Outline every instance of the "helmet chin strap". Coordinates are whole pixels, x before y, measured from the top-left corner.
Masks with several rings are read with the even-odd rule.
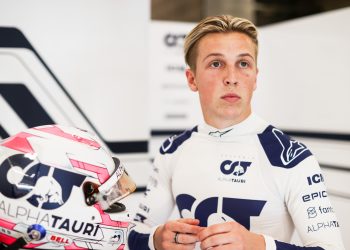
[[[116,202],[112,204],[108,209],[104,210],[104,212],[109,213],[117,213],[125,211],[126,209],[125,205],[121,203],[117,202]]]

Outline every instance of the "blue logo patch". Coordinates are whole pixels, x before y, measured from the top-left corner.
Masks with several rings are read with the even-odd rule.
[[[305,145],[297,141],[292,139],[281,131],[271,126],[269,126],[263,133],[258,135],[259,139],[264,150],[270,162],[273,166],[287,168],[292,168],[302,161],[308,157],[312,155]]]
[[[245,174],[247,170],[247,169],[251,164],[252,162],[241,161],[237,161],[233,162],[229,160],[226,160],[222,162],[220,166],[220,169],[223,174],[228,175],[241,176]]]

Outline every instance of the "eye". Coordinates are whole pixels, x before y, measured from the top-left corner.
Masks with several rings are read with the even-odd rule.
[[[247,68],[249,65],[250,64],[246,61],[240,61],[239,64],[240,67],[243,68]]]
[[[210,65],[210,66],[216,68],[218,68],[223,64],[219,61],[213,61]]]

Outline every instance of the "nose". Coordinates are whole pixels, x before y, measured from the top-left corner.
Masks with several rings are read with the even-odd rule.
[[[235,69],[229,68],[228,67],[225,73],[224,79],[223,80],[225,85],[237,85],[238,83],[237,75],[235,71]]]
[[[238,82],[233,80],[227,79],[224,81],[225,85],[237,85],[238,83]]]

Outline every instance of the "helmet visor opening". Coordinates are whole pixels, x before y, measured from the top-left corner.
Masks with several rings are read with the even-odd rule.
[[[113,157],[115,165],[115,170],[108,180],[104,183],[98,188],[99,192],[98,196],[98,200],[103,210],[110,208],[114,203],[124,198],[136,190],[136,185],[126,171],[123,165],[121,164],[119,159]]]

